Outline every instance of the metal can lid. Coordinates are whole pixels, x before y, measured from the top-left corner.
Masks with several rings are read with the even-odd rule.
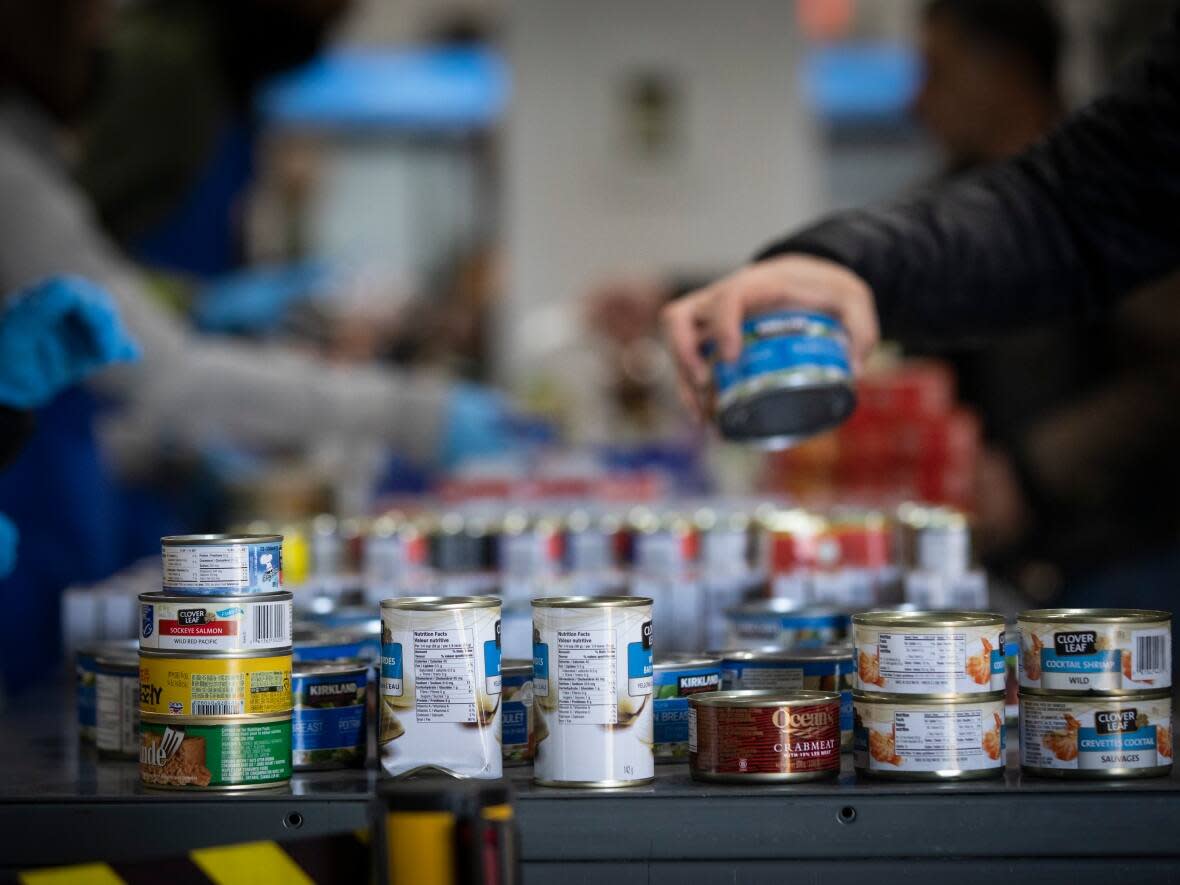
[[[335,659],[331,660],[317,660],[293,662],[292,677],[296,679],[322,675],[334,675],[367,674],[372,669],[372,665],[357,659]]]
[[[692,668],[702,668],[713,667],[720,668],[721,658],[711,654],[697,654],[686,652],[670,652],[655,655],[653,668],[658,671]]]
[[[724,661],[759,661],[796,663],[823,662],[827,661],[851,663],[853,656],[852,646],[845,644],[837,644],[813,647],[787,648],[776,646],[764,646],[751,649],[736,649],[717,652],[718,657]]]
[[[253,660],[264,661],[276,658],[285,658],[290,661],[293,647],[289,645],[281,648],[255,649],[224,651],[155,649],[142,647],[139,652],[140,658],[160,659],[207,660]]]
[[[173,546],[232,545],[245,545],[267,543],[281,543],[284,536],[277,534],[188,534],[167,536],[161,537],[161,544],[166,547]]]
[[[1171,699],[1173,690],[1169,687],[1140,690],[1127,689],[1123,690],[1093,690],[1073,692],[1049,689],[1040,689],[1021,686],[1019,690],[1020,696],[1043,701],[1057,701],[1067,703],[1073,703],[1081,701],[1092,702],[1112,701],[1117,702],[1128,702],[1138,700],[1152,700]]]
[[[506,659],[501,662],[501,672],[502,676],[513,675],[531,675],[533,670],[533,661],[525,659]]]
[[[186,726],[207,726],[244,727],[289,722],[292,718],[291,710],[281,714],[262,714],[239,716],[178,716],[140,711],[140,723],[159,725],[166,725],[182,728]]]
[[[546,597],[533,599],[531,603],[533,607],[548,608],[569,608],[573,609],[592,608],[637,607],[652,605],[652,599],[648,597],[616,596],[567,596],[563,597]]]
[[[737,690],[710,692],[688,695],[689,704],[695,707],[703,706],[727,708],[736,707],[753,708],[813,705],[823,703],[839,704],[842,696],[837,692],[799,689],[773,690]]]
[[[951,694],[908,694],[877,692],[869,692],[856,689],[852,692],[854,702],[863,703],[879,703],[899,706],[916,705],[951,705],[1000,702],[1005,701],[1006,693],[1003,689],[984,693],[972,694],[957,693]]]
[[[224,595],[203,595],[168,593],[164,591],[151,591],[138,594],[139,602],[148,604],[165,603],[174,603],[198,606],[206,606],[221,603],[234,605],[251,604],[258,604],[293,601],[293,594],[289,591],[278,591],[269,593]]]
[[[1005,624],[1005,617],[993,612],[952,610],[944,611],[917,610],[919,611],[869,611],[851,615],[852,624],[856,625],[876,627],[899,627],[916,628],[925,627],[940,628],[987,626]]]
[[[501,606],[500,598],[492,596],[410,596],[381,600],[380,610],[435,611],[470,609],[496,608]]]
[[[1169,622],[1172,616],[1171,612],[1160,610],[1105,608],[1057,608],[1028,610],[1017,614],[1017,622],[1044,623],[1138,623]]]

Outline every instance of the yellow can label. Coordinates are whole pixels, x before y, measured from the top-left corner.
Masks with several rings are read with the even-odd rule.
[[[206,658],[140,657],[140,708],[143,712],[170,715],[205,716],[280,713],[292,710],[291,677],[292,658],[290,654],[256,658]]]

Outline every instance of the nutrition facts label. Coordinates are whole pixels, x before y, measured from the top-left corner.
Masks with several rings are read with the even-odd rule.
[[[942,635],[934,634],[913,634],[881,633],[878,640],[879,672],[882,677],[893,682],[896,687],[901,688],[916,682],[923,683],[933,679],[948,678],[953,683],[965,665],[965,637],[961,634]]]
[[[981,714],[977,709],[946,712],[919,711],[915,712],[894,712],[895,752],[909,763],[916,765],[954,760],[966,760],[982,753]]]
[[[788,668],[747,668],[741,671],[740,678],[740,688],[745,689],[800,689],[804,687],[804,674],[802,669],[797,667]]]
[[[477,719],[475,701],[474,644],[471,629],[453,628],[449,629],[417,630],[412,632],[415,702],[415,718],[418,723],[475,723]]]
[[[616,655],[615,630],[557,630],[556,635],[557,642],[558,720],[562,723],[596,725],[615,725],[618,717],[616,693]]]
[[[200,546],[196,547],[167,547],[163,559],[163,587],[207,587],[211,588],[249,586],[249,556],[246,548],[239,546]]]

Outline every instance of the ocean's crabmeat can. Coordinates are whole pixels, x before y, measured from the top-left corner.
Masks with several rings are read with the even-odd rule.
[[[689,698],[693,695],[721,690],[721,662],[719,658],[685,653],[674,653],[656,657],[654,664],[653,710],[654,755],[657,762],[685,761],[688,755]]]
[[[885,694],[942,694],[983,695],[1006,688],[1006,673],[1004,656],[1005,624],[1001,615],[984,612],[956,611],[902,611],[866,611],[852,616],[852,639],[856,664],[855,685],[861,691]]]
[[[281,786],[289,781],[291,773],[291,713],[278,716],[236,719],[207,717],[182,718],[145,714],[141,716],[139,755],[141,781],[149,787],[196,790],[235,790]]]
[[[532,761],[534,749],[533,708],[533,677],[531,660],[503,660],[502,667],[501,737],[504,765],[523,765]]]
[[[722,435],[730,440],[755,443],[769,449],[782,448],[837,425],[851,414],[856,402],[848,350],[848,336],[842,325],[831,316],[792,309],[750,318],[743,323],[743,347],[739,358],[733,364],[714,360],[715,418]],[[712,356],[712,345],[706,345],[706,356]]]
[[[848,630],[848,615],[836,608],[816,606],[802,606],[788,599],[766,599],[748,603],[726,612],[727,632],[726,644],[733,648],[746,648],[771,645],[783,648],[813,647],[833,644],[845,638]]]
[[[1020,750],[1022,771],[1034,775],[1093,779],[1164,776],[1170,773],[1173,761],[1172,702],[1170,689],[1106,697],[1053,693],[1022,689],[1020,699]]]
[[[361,660],[300,662],[294,666],[292,677],[292,693],[294,704],[292,719],[292,761],[294,770],[332,769],[363,766],[367,748],[366,705],[370,666]]]
[[[292,594],[288,592],[244,596],[166,595],[162,593],[144,593],[139,596],[140,647],[144,649],[217,654],[288,649],[292,644]]]
[[[855,667],[851,647],[846,645],[834,645],[825,647],[786,649],[771,647],[721,652],[723,690],[801,690],[838,691],[841,697],[840,716],[841,743],[843,749],[851,749],[853,733],[852,688]]]
[[[609,787],[646,783],[654,779],[652,696],[653,682],[652,599],[644,597],[603,596],[599,597],[553,597],[533,600],[533,685],[536,753],[534,763],[534,781],[547,786]]]
[[[690,698],[689,739],[689,766],[693,778],[706,781],[737,782],[785,782],[813,780],[837,776],[840,768],[839,696],[836,692],[771,690],[767,691],[726,691],[695,695]]]
[[[272,593],[282,590],[282,535],[193,534],[162,537],[163,589],[166,594],[193,595],[232,595]]]
[[[137,655],[133,647],[119,646],[99,650],[95,655],[95,741],[100,756],[116,758],[136,758],[138,754],[139,734],[139,672]]]
[[[462,777],[497,778],[502,775],[501,726],[501,601],[493,597],[430,597],[392,598],[381,603],[382,635],[380,694],[379,752],[382,766],[389,775],[400,776],[431,769]]]
[[[292,708],[291,680],[292,658],[289,650],[264,656],[241,655],[212,657],[201,653],[155,652],[141,650],[139,665],[139,691],[141,712],[166,716],[224,716],[289,714]]]
[[[96,656],[104,653],[108,654],[125,652],[133,656],[137,653],[138,645],[135,640],[108,640],[90,644],[80,647],[75,654],[75,679],[76,705],[79,737],[83,742],[94,743],[96,738],[97,699],[96,694],[97,667]]]
[[[1036,689],[1065,693],[1151,691],[1170,687],[1172,661],[1171,616],[1170,612],[1132,609],[1043,609],[1023,612],[1017,616],[1020,651],[1018,668],[1020,689]]]
[[[1005,764],[1005,696],[1003,690],[986,695],[926,696],[907,694],[870,694],[854,692],[854,765],[859,775],[904,780],[960,780],[1002,776]]]

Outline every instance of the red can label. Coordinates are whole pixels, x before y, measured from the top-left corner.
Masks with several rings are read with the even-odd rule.
[[[711,774],[777,774],[838,771],[840,766],[839,702],[835,701],[809,705],[791,705],[756,707],[742,706],[729,707],[695,706],[690,710],[690,765],[695,770]]]

